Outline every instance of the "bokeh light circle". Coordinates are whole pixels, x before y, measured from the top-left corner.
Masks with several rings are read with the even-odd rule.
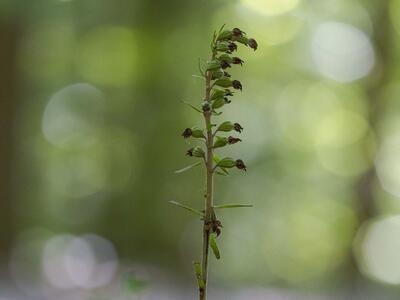
[[[299,4],[301,0],[245,0],[241,0],[241,2],[244,6],[248,7],[253,10],[263,14],[267,16],[271,16],[280,15],[288,12],[296,8]]]
[[[375,63],[375,55],[373,47],[369,38],[365,33],[355,27],[348,24],[337,22],[325,22],[318,26],[313,35],[311,45],[312,57],[317,69],[322,75],[340,82],[350,82],[361,78],[369,74]]]
[[[362,227],[357,237],[355,245],[356,257],[361,270],[366,276],[388,284],[400,285],[400,215],[386,217],[373,221]]]

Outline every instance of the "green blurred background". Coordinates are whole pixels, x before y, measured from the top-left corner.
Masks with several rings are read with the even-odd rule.
[[[239,27],[259,42],[259,50],[254,53],[242,47],[237,54],[246,61],[243,69],[233,71],[233,76],[242,82],[244,89],[225,110],[224,117],[240,123],[245,129],[241,137],[244,141],[222,153],[243,159],[249,165],[247,174],[235,170],[229,178],[216,178],[216,198],[219,203],[238,202],[252,203],[256,208],[224,211],[219,216],[225,226],[220,240],[221,261],[211,260],[210,299],[301,299],[398,299],[400,292],[400,82],[400,0],[201,0],[195,1],[165,0],[0,0],[0,300],[167,299],[196,299],[196,287],[191,262],[200,256],[201,222],[186,212],[168,204],[171,199],[201,208],[204,176],[201,167],[177,176],[173,171],[193,162],[183,154],[194,142],[183,140],[180,135],[184,127],[202,124],[202,119],[180,101],[196,104],[202,102],[203,82],[196,77],[198,58],[208,59],[211,33],[225,22],[229,28]]]

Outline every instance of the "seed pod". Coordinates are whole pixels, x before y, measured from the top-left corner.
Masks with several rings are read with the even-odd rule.
[[[226,121],[222,123],[218,126],[217,131],[228,132],[232,131],[234,129],[234,125],[233,123],[229,121]]]
[[[241,133],[241,132],[243,129],[243,127],[238,123],[234,123],[233,126],[234,130],[240,133]]]
[[[220,167],[223,168],[232,168],[236,166],[236,161],[234,159],[227,157],[222,159],[216,164]]]
[[[237,142],[241,142],[242,140],[239,138],[237,138],[230,136],[228,138],[228,144],[232,144],[230,145],[237,143]]]
[[[218,69],[212,72],[212,80],[218,79],[224,76],[225,76],[226,71],[225,73],[223,70],[219,69]]]
[[[212,104],[212,108],[215,109],[222,108],[220,107],[224,106],[225,102],[224,98],[219,98],[215,100]]]
[[[231,87],[233,83],[230,79],[226,78],[220,78],[222,79],[218,79],[215,83],[215,85],[223,87]]]
[[[214,143],[213,147],[216,148],[218,148],[226,146],[228,143],[228,142],[227,138],[223,137],[217,137],[215,142]]]
[[[258,44],[256,40],[252,38],[251,37],[248,41],[248,43],[249,47],[253,49],[254,51],[257,50],[258,46]]]
[[[213,60],[207,63],[206,71],[207,70],[215,70],[220,69],[221,65],[220,66],[220,61],[216,60]]]
[[[218,34],[217,41],[221,41],[228,40],[232,37],[233,33],[231,30],[226,30],[222,31],[219,35]]]
[[[231,63],[236,64],[240,64],[242,66],[244,62],[243,60],[238,57],[233,57]]]
[[[240,81],[236,80],[234,80],[231,82],[231,86],[232,85],[234,89],[238,89],[242,90],[242,86]]]
[[[247,168],[243,161],[241,159],[237,159],[235,162],[235,165],[238,169],[242,170],[247,171]]]

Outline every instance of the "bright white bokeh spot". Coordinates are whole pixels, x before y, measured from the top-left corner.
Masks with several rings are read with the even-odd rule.
[[[101,92],[93,86],[85,83],[76,83],[68,86],[55,93],[51,98],[45,108],[42,121],[42,131],[47,140],[52,144],[61,148],[80,147],[88,145],[94,141],[97,137],[97,133],[101,128],[105,101]]]
[[[322,75],[340,82],[350,82],[361,78],[369,74],[375,63],[375,54],[370,40],[366,34],[355,27],[344,23],[334,22],[327,22],[319,25],[313,34],[311,46],[312,56],[318,70]]]
[[[391,194],[395,196],[400,197],[400,135],[397,133],[385,139],[380,148],[376,157],[375,164],[376,169],[379,180],[384,190]]]
[[[107,240],[94,234],[90,234],[80,237],[76,237],[69,235],[63,235],[57,236],[49,240],[46,245],[43,252],[42,262],[45,279],[53,286],[62,289],[70,289],[78,287],[87,289],[91,289],[101,287],[111,282],[118,268],[118,258],[114,246]]]
[[[359,260],[360,267],[363,273],[370,277],[384,282],[390,284],[400,284],[400,216],[396,215],[379,220],[370,224],[364,229],[363,236],[360,241],[359,248],[360,246],[359,253],[361,256]]]
[[[245,6],[255,11],[268,16],[280,15],[288,12],[296,8],[299,4],[301,0],[241,0],[241,3]]]

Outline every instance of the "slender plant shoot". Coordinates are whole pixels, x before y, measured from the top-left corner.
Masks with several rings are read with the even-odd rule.
[[[241,44],[256,50],[258,46],[255,39],[247,37],[244,31],[237,28],[230,30],[225,30],[223,25],[218,32],[214,32],[211,44],[211,58],[204,67],[199,60],[200,77],[204,78],[205,86],[205,94],[202,104],[198,106],[186,103],[192,108],[203,116],[205,125],[204,129],[195,127],[186,128],[181,135],[186,139],[191,138],[199,140],[205,144],[205,148],[197,146],[187,150],[186,155],[200,160],[176,172],[181,173],[200,165],[204,165],[206,174],[204,200],[204,207],[201,211],[175,201],[169,202],[201,217],[203,224],[203,242],[201,262],[193,262],[195,275],[197,280],[200,300],[205,300],[207,296],[209,250],[211,249],[216,258],[220,259],[221,255],[218,248],[217,239],[221,233],[222,223],[217,219],[215,211],[221,209],[251,207],[247,204],[226,204],[214,205],[213,198],[214,185],[213,180],[214,175],[229,175],[229,169],[237,168],[246,172],[246,165],[242,160],[228,157],[222,158],[215,154],[216,149],[239,143],[241,139],[230,135],[227,137],[222,135],[234,131],[240,134],[244,128],[238,123],[230,121],[225,121],[220,124],[214,124],[211,118],[222,114],[222,108],[231,102],[229,97],[233,96],[233,89],[242,91],[242,85],[240,81],[231,79],[231,75],[226,71],[233,65],[243,65],[243,60],[231,54],[237,50],[237,45]]]

